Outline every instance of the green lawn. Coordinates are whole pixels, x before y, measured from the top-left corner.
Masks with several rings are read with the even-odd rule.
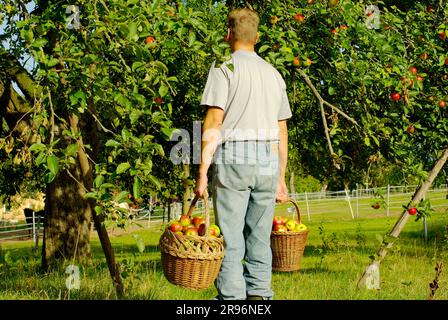
[[[357,290],[356,284],[364,269],[369,264],[369,256],[375,253],[379,246],[381,236],[391,229],[396,221],[396,216],[388,217],[352,219],[335,215],[330,219],[318,219],[313,216],[310,222],[304,220],[311,232],[302,262],[302,270],[295,273],[274,273],[272,283],[276,299],[427,299],[429,292],[429,284],[434,278],[434,268],[436,261],[442,260],[448,268],[448,236],[446,228],[448,224],[448,215],[445,209],[441,208],[428,222],[429,238],[425,242],[421,237],[423,224],[410,219],[398,242],[381,266],[381,291]],[[0,261],[0,299],[115,299],[115,295],[101,249],[99,242],[94,235],[92,241],[93,259],[91,265],[81,266],[81,288],[70,292],[70,297],[65,285],[66,278],[65,267],[48,274],[39,273],[40,258],[32,254],[30,242],[15,242],[3,243]],[[144,240],[147,249],[140,254],[131,233],[111,237],[119,261],[126,261],[128,277],[125,279],[127,299],[211,299],[217,294],[213,287],[203,291],[195,291],[179,288],[166,281],[162,272],[157,244],[161,233],[161,226],[153,225],[151,229],[143,229],[136,231]],[[435,298],[448,300],[448,270],[441,275],[440,287]],[[279,207],[277,213],[285,212],[285,206]]]

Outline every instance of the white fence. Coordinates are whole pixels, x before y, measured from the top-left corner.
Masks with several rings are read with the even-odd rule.
[[[43,235],[43,225],[44,219],[39,215],[35,215],[35,212],[33,212],[31,222],[19,224],[6,221],[0,221],[0,241],[5,240],[26,240],[33,239],[36,250],[39,244],[39,240]]]

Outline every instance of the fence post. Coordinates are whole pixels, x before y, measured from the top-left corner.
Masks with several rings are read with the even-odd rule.
[[[41,215],[39,215],[37,221],[36,235],[35,244],[35,250],[38,251],[39,236],[40,226],[41,219]]]
[[[387,210],[386,215],[389,216],[390,214],[390,186],[388,183],[387,188]]]
[[[32,214],[32,236],[34,241],[36,241],[36,235],[35,220],[35,213],[33,209]]]
[[[358,184],[356,184],[356,217],[359,218],[359,195]]]
[[[310,218],[310,216],[309,204],[308,201],[307,192],[305,192],[305,200],[307,209],[308,221],[312,220]]]
[[[354,215],[352,205],[351,207],[350,197],[347,189],[345,189],[346,199],[349,205],[349,208],[351,213],[352,219],[354,219]]]

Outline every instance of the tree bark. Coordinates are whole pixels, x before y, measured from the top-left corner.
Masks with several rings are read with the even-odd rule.
[[[70,171],[72,177],[66,172],[60,172],[52,183],[47,186],[45,205],[45,234],[43,250],[42,263],[43,268],[47,270],[61,261],[68,259],[73,259],[80,262],[86,262],[91,256],[90,248],[91,210],[90,206],[84,197],[85,191],[82,185],[73,179],[82,180],[79,164],[78,165]]]
[[[428,179],[417,189],[412,199],[408,205],[408,207],[415,206],[424,198],[427,192],[440,171],[448,160],[448,148],[446,148],[428,175]],[[373,265],[378,266],[380,264],[387,254],[389,249],[393,246],[394,241],[390,241],[384,242],[383,243],[377,254],[377,258],[367,267],[358,283],[358,287],[361,287],[365,285],[369,274],[368,271]],[[392,240],[398,238],[399,235],[404,227],[410,216],[406,209],[402,214],[393,228],[389,234]]]
[[[290,192],[291,194],[295,194],[295,184],[294,186],[295,175],[293,171],[290,171],[290,177],[289,181],[290,187]]]

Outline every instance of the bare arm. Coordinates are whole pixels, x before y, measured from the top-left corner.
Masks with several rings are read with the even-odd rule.
[[[277,190],[276,199],[279,202],[283,202],[287,201],[288,197],[288,191],[286,186],[285,177],[287,164],[288,154],[288,141],[287,120],[282,120],[278,122],[279,126],[279,140],[280,138],[279,147],[279,167],[278,186]]]
[[[207,109],[207,113],[203,123],[202,132],[201,155],[201,162],[199,168],[199,174],[197,182],[195,191],[198,196],[202,196],[207,186],[207,173],[212,161],[220,136],[220,131],[222,124],[224,112],[221,108],[217,107],[210,107]]]

